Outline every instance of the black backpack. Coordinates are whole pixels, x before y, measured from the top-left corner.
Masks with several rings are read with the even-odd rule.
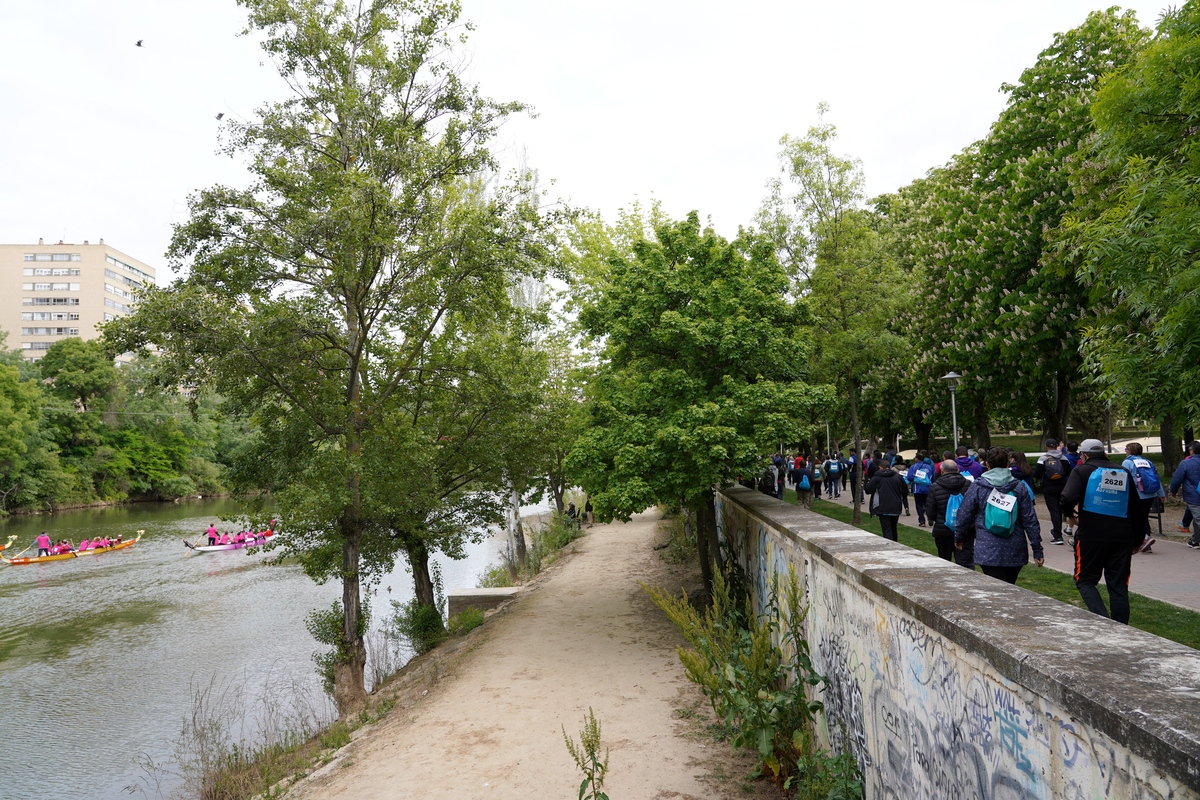
[[[1062,458],[1052,457],[1047,457],[1043,463],[1044,470],[1043,483],[1061,481],[1066,475],[1066,470]]]

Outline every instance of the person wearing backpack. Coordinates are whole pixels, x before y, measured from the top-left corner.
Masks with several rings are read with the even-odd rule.
[[[884,463],[865,484],[864,491],[870,498],[869,513],[879,518],[883,537],[898,542],[898,518],[908,495],[908,487],[902,475],[890,466]]]
[[[1038,459],[1033,468],[1033,478],[1040,483],[1043,496],[1051,521],[1051,545],[1063,545],[1062,528],[1061,495],[1072,467],[1060,449],[1060,443],[1051,437],[1045,441],[1046,451]]]
[[[1039,524],[1034,510],[1033,499],[1024,482],[1013,477],[1009,467],[1009,454],[1005,448],[993,447],[986,454],[987,471],[978,476],[964,495],[957,514],[954,539],[956,548],[961,550],[973,536],[975,542],[974,559],[985,574],[1009,583],[1015,583],[1023,566],[1029,562],[1029,550],[1032,549],[1035,563],[1040,567],[1045,563]]]
[[[1121,466],[1108,460],[1104,444],[1099,439],[1085,439],[1079,446],[1080,463],[1072,471],[1062,495],[1062,511],[1077,528],[1075,536],[1075,580],[1077,588],[1088,610],[1111,619],[1128,625],[1130,614],[1128,591],[1133,549],[1143,542],[1143,528],[1139,520],[1140,506],[1133,475]],[[1110,608],[1106,608],[1096,586],[1102,575],[1109,595]]]
[[[1121,465],[1134,476],[1135,486],[1139,500],[1139,520],[1142,525],[1144,539],[1134,551],[1149,554],[1155,541],[1151,534],[1149,517],[1156,500],[1165,497],[1165,490],[1155,467],[1152,462],[1143,457],[1143,446],[1138,442],[1130,442],[1125,446],[1126,457]]]
[[[822,486],[825,477],[824,472],[824,465],[820,458],[816,456],[811,463],[810,471],[811,477],[813,498],[821,498]]]
[[[965,493],[972,484],[959,473],[957,464],[950,458],[940,464],[940,475],[929,488],[924,507],[929,519],[933,536],[939,557],[948,561],[953,560],[960,565],[972,569],[974,568],[973,551],[973,539],[960,550],[955,549],[954,536],[958,510]]]
[[[795,472],[797,501],[807,507],[811,507],[814,495],[814,488],[816,485],[814,475],[811,469],[803,459],[800,459]]]
[[[828,458],[823,465],[826,476],[826,480],[825,484],[828,497],[833,498],[839,498],[842,479],[842,463],[839,455],[835,453]]]
[[[913,497],[918,517],[918,523],[921,528],[926,526],[926,507],[928,496],[935,478],[935,466],[925,450],[918,452],[917,457],[906,473],[906,481],[912,488]]]

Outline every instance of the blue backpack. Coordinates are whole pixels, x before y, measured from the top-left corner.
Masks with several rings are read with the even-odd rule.
[[[834,475],[838,474],[840,470],[840,466],[838,461],[830,461],[828,470],[830,474]]]
[[[956,527],[956,520],[957,514],[963,500],[964,494],[953,494],[948,497],[944,519],[944,524],[953,531]]]
[[[1086,511],[1103,515],[1123,518],[1127,516],[1128,504],[1132,481],[1130,474],[1123,468],[1110,469],[1106,468],[1096,468],[1089,477],[1084,494],[1082,509]]]
[[[807,491],[811,489],[810,481],[807,473],[802,475],[799,483],[798,488],[803,491]]]
[[[931,485],[933,468],[925,464],[920,464],[914,473],[914,484],[922,486],[927,486]]]
[[[1158,474],[1153,464],[1145,458],[1139,457],[1133,457],[1132,462],[1135,468],[1134,473],[1135,486],[1141,494],[1157,496],[1162,488]]]

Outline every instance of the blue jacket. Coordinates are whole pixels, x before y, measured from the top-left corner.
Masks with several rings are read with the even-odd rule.
[[[978,479],[984,470],[981,465],[968,456],[961,456],[954,459],[959,468],[960,474],[970,473],[974,477]]]
[[[1200,505],[1200,464],[1200,457],[1190,456],[1181,463],[1175,472],[1170,484],[1169,491],[1172,495],[1178,492],[1182,485],[1184,503],[1190,505]]]
[[[1024,482],[1010,477],[989,479],[990,471],[977,479],[966,492],[957,513],[954,539],[956,543],[975,542],[974,558],[976,563],[983,566],[1016,567],[1026,565],[1029,560],[1028,552],[1031,546],[1035,558],[1044,558],[1040,529],[1032,498]],[[988,532],[984,520],[985,505],[993,488],[1012,493],[1017,497],[1018,507],[1016,529],[1010,538],[1001,538]]]

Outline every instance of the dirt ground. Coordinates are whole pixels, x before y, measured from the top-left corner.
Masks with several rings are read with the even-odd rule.
[[[615,800],[643,798],[780,798],[767,781],[749,781],[750,759],[708,735],[709,705],[685,676],[674,649],[683,640],[640,588],[640,582],[675,589],[696,587],[695,569],[664,564],[656,553],[658,513],[650,511],[625,524],[597,525],[575,544],[576,552],[555,563],[528,589],[468,637],[468,642],[440,655],[441,662],[422,686],[411,687],[387,717],[363,731],[332,762],[289,791],[288,796],[308,800],[340,798],[576,798],[582,778],[564,746],[562,727],[576,740],[590,706],[602,725],[602,742],[612,750],[605,790]]]

